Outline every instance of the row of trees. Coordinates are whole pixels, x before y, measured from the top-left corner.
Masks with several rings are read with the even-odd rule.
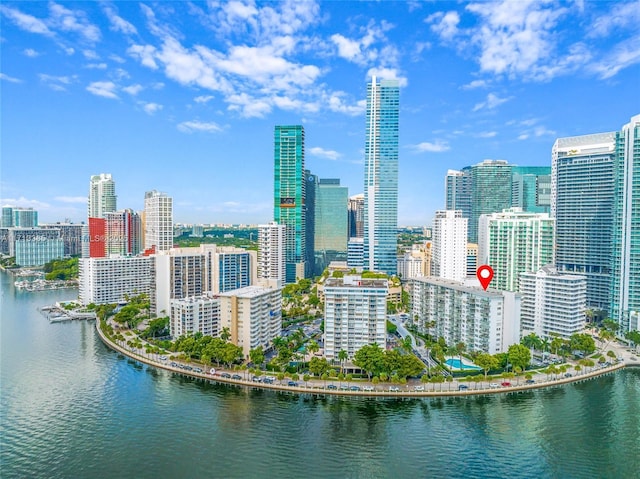
[[[79,268],[79,262],[78,258],[70,258],[66,259],[57,259],[50,261],[43,266],[43,272],[44,270],[46,280],[69,280],[78,278]]]
[[[244,358],[242,348],[227,341],[230,337],[227,327],[223,331],[219,337],[206,336],[199,332],[193,335],[181,336],[171,343],[168,349],[175,352],[182,352],[187,360],[198,359],[208,366],[215,362],[217,365],[224,364],[230,367],[235,363],[240,361]]]
[[[591,354],[596,351],[595,341],[591,335],[584,333],[577,333],[572,335],[568,341],[558,335],[552,335],[551,339],[547,338],[541,338],[533,332],[521,339],[521,344],[530,349],[534,354],[536,350],[543,352],[551,352],[564,357],[569,356],[575,352],[580,352],[586,355]]]
[[[369,380],[373,376],[387,375],[391,377],[406,378],[412,376],[418,376],[424,368],[424,364],[412,354],[403,354],[397,350],[382,350],[377,343],[365,345],[356,352],[353,359],[353,364],[357,366],[367,373]]]

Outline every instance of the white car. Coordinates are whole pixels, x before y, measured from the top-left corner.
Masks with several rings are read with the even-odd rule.
[[[371,386],[363,386],[363,391],[372,391],[375,389]]]
[[[390,386],[389,389],[390,392],[399,392],[400,390],[401,389],[397,386]]]
[[[496,389],[500,387],[500,385],[496,383],[491,383],[489,388]]]

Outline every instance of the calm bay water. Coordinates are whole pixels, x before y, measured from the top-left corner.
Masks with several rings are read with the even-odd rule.
[[[626,370],[598,379],[564,387],[515,395],[434,400],[318,399],[195,381],[136,363],[104,347],[95,332],[93,322],[83,321],[51,324],[37,311],[37,307],[76,297],[77,291],[67,290],[31,293],[14,290],[11,277],[0,272],[2,301],[0,327],[0,478],[195,478],[309,477],[328,478],[625,478],[640,477],[640,369]]]

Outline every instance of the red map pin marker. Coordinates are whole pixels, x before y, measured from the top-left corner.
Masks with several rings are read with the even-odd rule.
[[[493,269],[488,265],[483,265],[477,268],[477,277],[481,284],[484,290],[486,291],[494,275]]]

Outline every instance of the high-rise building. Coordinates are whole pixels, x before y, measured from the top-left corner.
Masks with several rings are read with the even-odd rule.
[[[306,244],[305,249],[306,253],[305,266],[306,269],[305,274],[306,277],[312,277],[315,273],[315,258],[314,254],[315,250],[315,222],[316,200],[316,196],[319,185],[319,178],[308,170],[305,170],[305,200],[304,204],[305,212],[305,236]]]
[[[207,295],[202,295],[198,296],[193,296],[182,299],[172,299],[170,303],[170,335],[174,338],[186,335],[198,333],[208,336],[218,336],[220,329],[220,299]]]
[[[307,257],[306,248],[307,244],[306,235],[306,210],[305,206],[306,192],[305,170],[304,129],[300,124],[291,126],[276,126],[274,136],[274,218],[275,222],[286,226],[285,256],[286,282],[293,283],[299,278],[305,278]]]
[[[229,341],[242,348],[244,356],[248,359],[250,350],[262,346],[265,350],[272,346],[273,339],[281,335],[282,331],[282,290],[277,288],[272,289],[258,286],[250,286],[220,294],[220,329],[228,328],[231,336]]]
[[[615,133],[599,133],[574,137],[560,138],[555,141],[552,151],[552,183],[551,215],[555,220],[555,264],[559,272],[587,276],[587,308],[609,314],[611,300],[614,181]]]
[[[3,206],[2,209],[2,215],[1,220],[0,227],[5,228],[13,227],[13,207],[9,206]]]
[[[391,275],[397,274],[397,219],[398,197],[398,150],[399,128],[399,84],[397,80],[378,80],[374,75],[367,87],[366,112],[366,123],[364,201],[364,269],[372,271],[379,271]]]
[[[38,212],[31,207],[27,208],[15,207],[13,209],[13,226],[15,227],[30,228],[38,226]]]
[[[524,167],[514,166],[512,169],[512,196],[511,207],[520,207],[524,212],[543,213],[550,213],[551,195],[551,167],[540,166],[532,167]]]
[[[15,227],[8,230],[9,255],[15,257],[15,263],[20,266],[26,267],[41,266],[50,261],[64,256],[64,245],[61,235],[60,229],[26,228]]]
[[[91,176],[90,181],[88,200],[88,218],[104,218],[104,214],[108,212],[113,212],[117,210],[116,205],[117,197],[115,193],[115,184],[111,174],[100,173],[102,174]]]
[[[354,237],[363,238],[364,234],[364,194],[358,194],[353,196],[349,197],[349,204],[348,208],[349,212],[349,237],[352,238]]]
[[[155,258],[148,256],[114,256],[102,258],[80,258],[79,263],[79,299],[82,304],[111,304],[125,301],[126,297],[142,294],[147,294],[151,299],[154,294],[155,286],[152,271]]]
[[[621,332],[640,330],[640,115],[635,115],[616,135],[616,147],[614,161],[614,190],[613,221],[614,229],[612,245],[613,244],[611,317],[620,324]]]
[[[512,171],[513,165],[508,164],[506,160],[486,160],[471,167],[472,185],[472,202],[468,228],[468,236],[469,242],[478,243],[478,238],[477,234],[478,228],[478,221],[481,215],[495,213],[511,207],[512,197]]]
[[[314,257],[314,275],[320,275],[331,261],[347,261],[348,221],[348,188],[340,185],[340,179],[320,179],[318,185],[315,196]]]
[[[459,171],[455,170],[448,170],[445,181],[445,210],[462,210],[462,218],[471,218],[472,192],[472,182],[471,167],[466,167]]]
[[[63,241],[64,247],[64,257],[78,256],[82,256],[83,237],[85,229],[88,225],[84,224],[62,223],[56,223],[54,224],[41,224],[39,227],[43,229],[58,229],[60,232],[60,236]]]
[[[154,249],[156,252],[169,250],[173,245],[173,198],[164,193],[153,190],[145,193],[144,206],[144,249]]]
[[[417,318],[418,328],[423,332],[430,334],[434,337],[443,337],[448,345],[463,342],[469,351],[480,351],[494,354],[507,351],[508,347],[519,342],[520,336],[520,317],[521,297],[519,293],[507,292],[485,291],[477,287],[466,286],[459,282],[432,277],[410,279],[411,303],[411,318]]]
[[[454,281],[462,281],[467,275],[467,227],[468,219],[462,217],[462,210],[441,210],[436,211],[432,226],[433,227],[432,258],[432,275],[438,277],[448,279]]]
[[[348,240],[347,249],[347,266],[350,268],[354,268],[358,269],[362,271],[364,264],[364,238],[353,237]]]
[[[542,267],[553,262],[554,220],[546,213],[533,213],[523,212],[521,208],[509,208],[500,213],[480,216],[478,233],[479,241],[479,264],[486,264],[492,267],[494,276],[491,287],[498,290],[519,291],[519,277],[521,273],[538,271]]]
[[[139,215],[134,211],[130,209],[126,209],[115,212],[109,212],[105,213],[106,255],[116,254],[123,255],[138,255],[142,250],[142,223]]]
[[[258,226],[258,236],[257,275],[258,279],[273,280],[277,281],[280,286],[285,285],[285,234],[286,226],[271,222],[271,223]]]
[[[325,327],[324,332],[324,351],[326,359],[336,359],[341,350],[345,350],[350,358],[363,346],[371,344],[378,344],[382,350],[386,350],[386,301],[388,290],[388,281],[380,279],[363,279],[359,276],[346,275],[342,278],[327,278],[324,285],[324,297],[325,301],[324,314]]]
[[[541,337],[550,338],[556,334],[567,340],[574,334],[583,331],[585,324],[586,287],[586,277],[577,275],[559,274],[556,269],[548,265],[535,272],[528,272],[520,274],[520,291],[522,295],[521,316],[521,330],[523,336],[533,332]]]

